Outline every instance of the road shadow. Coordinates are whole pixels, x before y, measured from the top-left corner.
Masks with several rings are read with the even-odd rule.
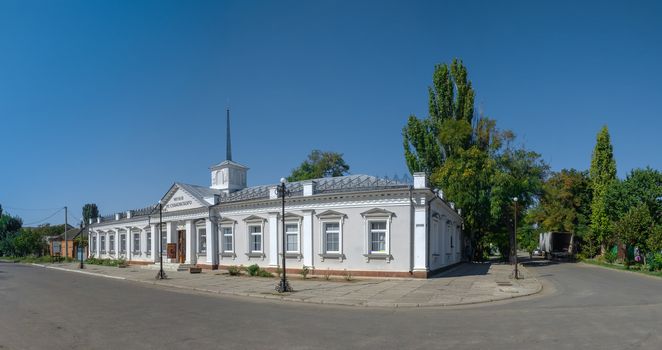
[[[493,262],[464,262],[445,270],[441,271],[434,274],[429,278],[439,278],[456,277],[476,275],[487,275],[488,272]]]

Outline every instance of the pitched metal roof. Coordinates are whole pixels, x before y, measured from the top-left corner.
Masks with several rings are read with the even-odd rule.
[[[315,187],[314,194],[319,194],[396,189],[407,189],[411,184],[407,180],[380,178],[368,175],[349,175],[345,176],[332,177],[286,183],[286,186],[292,196],[299,196],[303,195],[303,183],[315,182]],[[242,189],[228,194],[218,189],[195,185],[176,182],[173,186],[181,188],[193,196],[202,203],[209,205],[204,198],[209,198],[216,195],[219,196],[220,203],[227,203],[244,201],[258,199],[269,199],[269,189],[277,186],[277,184],[253,186]],[[152,205],[147,207],[135,210],[131,210],[131,218],[136,218],[142,216],[147,216],[154,212],[158,205]],[[102,216],[102,221],[115,221],[115,214]],[[127,219],[126,211],[118,213],[121,219]]]
[[[193,196],[201,202],[206,204],[205,198],[213,197],[215,195],[221,195],[221,190],[196,185],[180,183],[175,183],[175,185],[180,187]]]
[[[377,177],[368,175],[348,175],[344,176],[324,178],[287,183],[286,186],[290,191],[292,196],[299,196],[303,194],[303,184],[311,181],[316,183],[314,193],[316,194],[335,193],[359,191],[370,191],[384,189],[392,189],[407,188],[411,185],[404,181]],[[269,198],[269,189],[278,185],[276,183],[271,185],[265,185],[249,187],[220,197],[220,202],[234,202],[255,199],[264,199]]]

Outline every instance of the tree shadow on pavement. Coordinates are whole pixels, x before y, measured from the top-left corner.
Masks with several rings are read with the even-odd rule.
[[[456,277],[476,275],[486,275],[488,272],[492,263],[490,262],[470,262],[463,262],[456,266],[450,268],[450,269],[438,272],[429,277],[432,278],[437,278]]]

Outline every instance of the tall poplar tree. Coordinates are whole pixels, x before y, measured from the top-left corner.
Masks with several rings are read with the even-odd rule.
[[[611,238],[611,223],[607,212],[606,203],[606,195],[609,188],[616,179],[616,164],[613,155],[613,148],[610,141],[610,136],[606,124],[600,131],[597,136],[597,141],[592,156],[590,171],[590,179],[593,196],[591,204],[591,232],[588,238],[588,248],[590,254],[595,254],[598,246],[604,251]]]
[[[472,125],[474,109],[474,91],[468,77],[467,70],[461,60],[456,59],[450,64],[437,64],[434,69],[432,86],[428,88],[428,103],[429,119],[420,119],[413,115],[409,117],[407,125],[403,129],[403,144],[405,152],[405,159],[411,173],[424,172],[430,175],[443,164],[444,160],[461,148],[468,148],[472,140]]]

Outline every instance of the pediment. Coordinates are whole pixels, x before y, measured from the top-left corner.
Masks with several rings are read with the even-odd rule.
[[[296,214],[290,213],[286,213],[284,217],[287,219],[299,219],[304,218],[301,216]]]
[[[203,203],[197,198],[181,187],[175,184],[171,188],[166,195],[163,200],[163,212],[172,212],[185,210],[194,209],[207,206]]]
[[[235,224],[238,222],[235,220],[227,217],[223,217],[219,222],[221,224]]]
[[[318,214],[317,215],[318,218],[332,218],[347,217],[347,215],[343,213],[338,212],[333,210],[327,210]]]
[[[247,217],[242,220],[246,222],[251,221],[265,221],[266,219],[262,217],[255,215],[251,215]]]
[[[367,211],[361,213],[361,215],[365,217],[380,216],[394,216],[396,215],[392,212],[381,208],[374,208]]]

